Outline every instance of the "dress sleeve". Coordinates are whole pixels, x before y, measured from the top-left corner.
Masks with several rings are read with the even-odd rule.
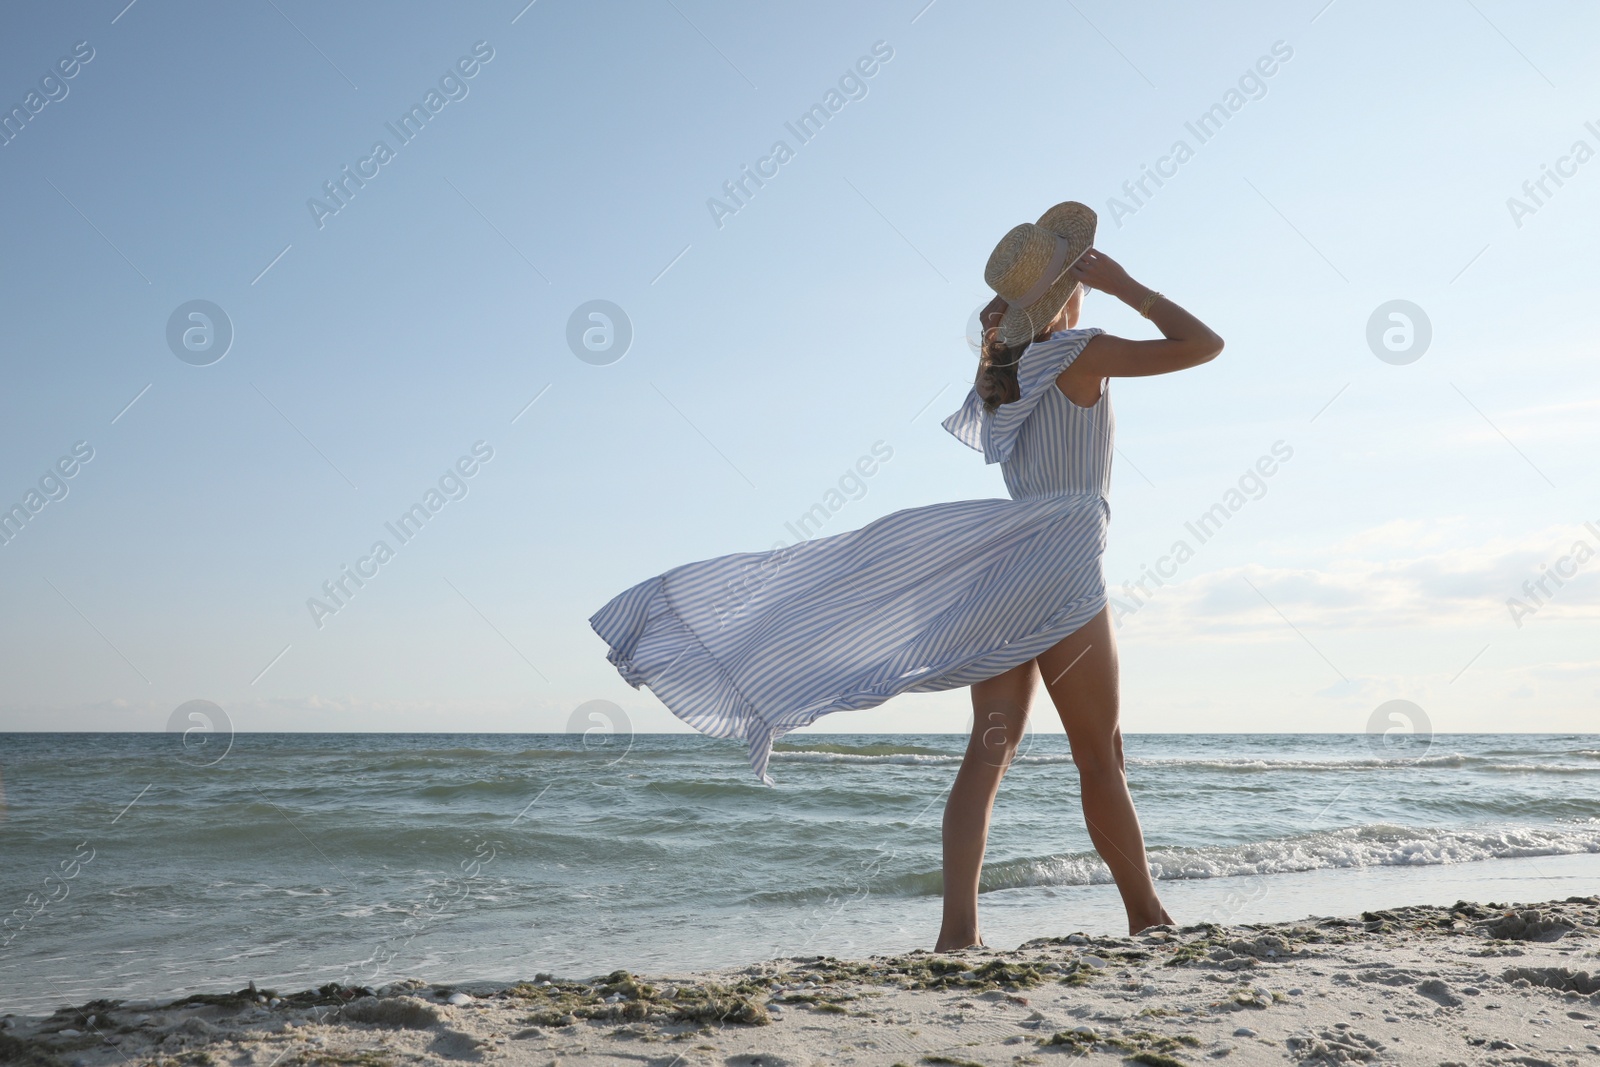
[[[1053,388],[1056,377],[1071,364],[1091,338],[1104,332],[1100,327],[1057,332],[1044,340],[1034,342],[1025,350],[1018,368],[1019,400],[999,406],[992,414],[984,412],[982,401],[974,388],[970,390],[961,408],[942,422],[943,427],[964,444],[982,453],[986,463],[1004,462],[1009,457],[1021,429],[1048,389]]]

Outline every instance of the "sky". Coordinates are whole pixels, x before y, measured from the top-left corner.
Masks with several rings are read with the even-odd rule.
[[[9,7],[0,18],[0,194],[7,198],[0,508],[21,507],[0,550],[0,730],[163,730],[187,701],[212,701],[236,730],[562,731],[597,706],[636,732],[685,729],[650,693],[622,683],[586,619],[617,592],[683,562],[770,547],[874,448],[890,456],[842,498],[818,533],[840,533],[902,508],[1005,494],[999,471],[940,428],[972,380],[965,324],[987,297],[981,269],[1002,234],[1068,198],[1099,212],[1097,246],[1227,339],[1217,361],[1177,375],[1112,382],[1118,433],[1106,578],[1115,601],[1126,731],[1361,732],[1389,700],[1411,701],[1409,729],[1595,731],[1600,712],[1600,418],[1594,361],[1600,274],[1600,77],[1589,54],[1600,14],[1588,5],[1467,2],[975,3],[965,0],[747,5],[697,0],[349,4],[98,1]],[[965,690],[829,716],[805,732],[963,731],[971,721]],[[1090,294],[1081,323],[1133,338],[1155,328],[1105,293]],[[389,531],[418,502],[434,512],[420,530]],[[1202,542],[1189,527],[1218,504],[1226,516]],[[796,125],[818,103],[830,117],[817,130]]]

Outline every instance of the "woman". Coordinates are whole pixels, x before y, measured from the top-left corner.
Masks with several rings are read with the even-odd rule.
[[[764,552],[735,554],[681,566],[620,593],[590,619],[625,681],[648,686],[675,714],[707,735],[746,739],[752,767],[764,783],[774,741],[830,712],[875,706],[897,694],[973,687],[974,729],[945,810],[945,917],[937,950],[980,945],[976,897],[993,798],[1023,733],[1030,700],[1040,675],[1062,718],[1080,774],[1085,818],[1094,844],[1117,880],[1132,932],[1168,921],[1148,873],[1140,828],[1123,774],[1118,718],[1116,660],[1101,564],[1106,532],[1113,425],[1107,379],[1173,372],[1205,362],[1222,350],[1222,339],[1181,308],[1134,281],[1114,261],[1091,248],[1096,215],[1081,203],[1065,202],[1007,233],[989,257],[984,280],[998,295],[984,311],[984,337],[975,385],[944,427],[1001,469],[1011,499],[948,502],[899,511],[855,530]],[[1075,326],[1085,284],[1132,304],[1161,329],[1163,341],[1129,341]]]

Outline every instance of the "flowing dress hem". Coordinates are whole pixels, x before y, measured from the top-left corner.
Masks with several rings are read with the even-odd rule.
[[[783,736],[833,712],[871,708],[903,693],[941,691],[971,685],[1027,662],[1085,625],[1104,609],[1109,597],[1104,588],[1073,601],[1032,632],[926,673],[920,680],[903,676],[783,714],[784,722],[772,723],[755,708],[724,668],[673,607],[661,575],[641,583],[590,618],[590,625],[608,645],[607,657],[625,681],[636,689],[645,686],[683,722],[710,736],[746,741],[750,766],[765,786],[776,785],[768,772],[772,748]],[[659,669],[637,663],[634,657],[642,639],[654,650],[677,650],[669,662]]]
[[[627,683],[637,689],[645,685],[681,720],[708,736],[743,739],[750,745],[750,764],[767,787],[775,784],[766,771],[766,755],[778,738],[713,655],[673,607],[661,575],[635,586],[589,619],[592,628],[608,645],[607,657]],[[679,649],[663,668],[640,666],[634,659],[640,641],[648,636],[652,648]],[[680,689],[666,673],[688,656],[684,674],[694,680]],[[695,707],[709,710],[701,716],[684,709]],[[758,744],[762,746],[762,758],[757,762]]]

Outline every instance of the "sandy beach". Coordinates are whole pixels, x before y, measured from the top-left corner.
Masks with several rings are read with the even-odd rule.
[[[98,1000],[41,1017],[4,1016],[0,1062],[33,1065],[227,1064],[286,1067],[492,1061],[512,1064],[776,1067],[815,1064],[901,1065],[1050,1064],[1083,1058],[1159,1065],[1224,1059],[1240,1063],[1581,1064],[1600,1056],[1600,897],[1573,897],[1561,902],[1410,907],[1279,924],[1161,928],[1131,939],[1069,935],[1039,939],[1011,951],[921,952],[851,961],[822,957],[776,960],[736,970],[645,977],[622,972],[577,978],[539,974],[521,982],[440,986],[412,978],[374,990],[334,985],[297,993],[250,988],[161,1002]]]

